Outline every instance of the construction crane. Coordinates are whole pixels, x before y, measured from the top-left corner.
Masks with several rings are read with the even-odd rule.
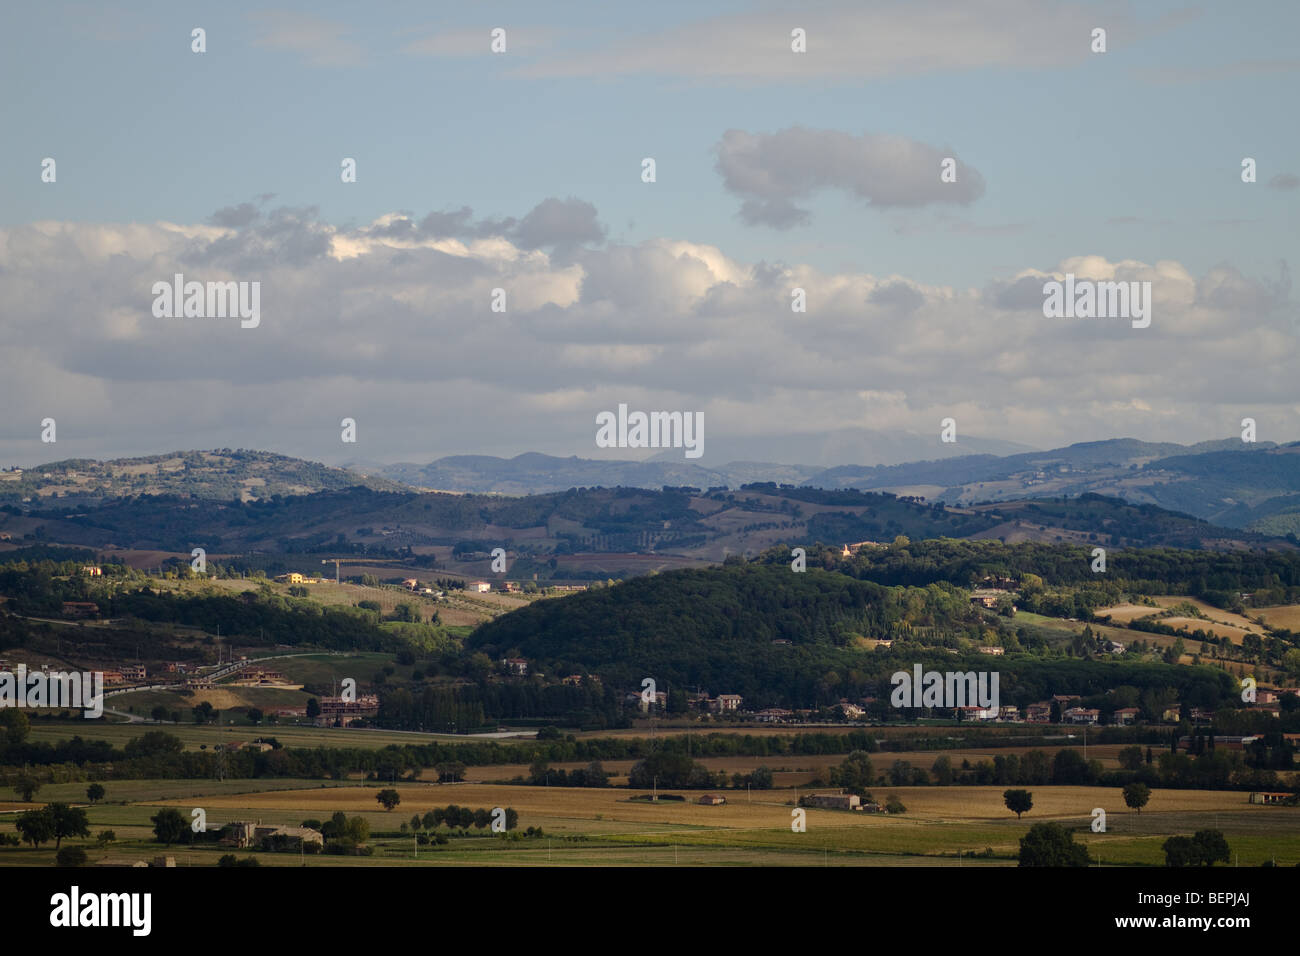
[[[334,563],[336,568],[336,584],[340,584],[340,575],[339,568],[341,559],[327,559],[320,562],[324,565],[330,563]]]

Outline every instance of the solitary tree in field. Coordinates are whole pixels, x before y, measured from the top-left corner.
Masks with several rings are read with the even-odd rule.
[[[1075,843],[1071,832],[1058,823],[1040,823],[1034,825],[1020,841],[1019,866],[1024,867],[1036,866],[1057,867],[1085,867],[1091,862],[1085,845]]]
[[[401,800],[399,793],[394,789],[382,789],[376,796],[377,801],[384,806],[386,811],[390,811],[400,804]]]
[[[1204,829],[1196,832],[1192,839],[1198,850],[1201,864],[1207,866],[1213,866],[1215,862],[1230,863],[1230,850],[1223,833],[1215,829]]]
[[[29,774],[21,774],[14,780],[13,789],[23,798],[24,802],[30,802],[35,794],[40,790],[42,783],[34,777]]]
[[[26,811],[19,814],[15,821],[15,826],[24,841],[30,843],[34,848],[38,848],[41,843],[54,839],[55,835],[54,819],[48,808],[37,810]]]
[[[1145,784],[1138,782],[1127,784],[1123,789],[1123,795],[1126,805],[1130,808],[1135,809],[1140,813],[1142,807],[1146,805],[1150,797],[1150,788]]]
[[[1019,820],[1023,812],[1029,812],[1033,805],[1031,792],[1023,789],[1008,789],[1003,794],[1005,804],[1009,810],[1016,813]]]
[[[54,835],[56,842],[56,850],[60,847],[62,838],[67,837],[89,837],[89,827],[85,809],[74,808],[64,803],[50,803],[46,808],[46,812],[50,813],[54,826]]]
[[[165,808],[149,819],[154,825],[154,832],[157,840],[164,843],[168,846],[181,840],[188,827],[188,821],[176,808]]]
[[[87,789],[86,794],[89,801],[93,804],[104,798],[106,790],[100,783],[92,783]]]

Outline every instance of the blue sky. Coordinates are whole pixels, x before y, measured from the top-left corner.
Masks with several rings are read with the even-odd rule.
[[[51,254],[114,249],[133,265],[112,274],[137,285],[184,262],[192,247],[124,231],[126,224],[204,226],[220,208],[295,209],[294,228],[355,237],[382,216],[471,209],[473,221],[521,219],[547,199],[589,202],[601,233],[580,249],[542,244],[553,283],[578,255],[587,301],[601,266],[672,242],[716,249],[744,271],[762,262],[817,276],[824,290],[902,278],[935,310],[975,308],[990,287],[1091,255],[1111,265],[1173,263],[1190,289],[1186,333],[1266,322],[1269,337],[1256,344],[1279,363],[1290,354],[1296,324],[1290,293],[1300,192],[1300,137],[1294,119],[1300,6],[1288,3],[1034,3],[1027,0],[939,0],[935,2],[826,4],[384,3],[168,3],[11,5],[1,35],[0,226],[9,245],[10,305],[66,340],[58,295],[18,299],[32,223],[61,223]],[[1144,397],[1138,383],[1174,342],[1148,336],[1142,360],[1082,398],[1050,420],[1036,417],[1044,402],[1023,368],[998,367],[1008,380],[976,376],[955,394],[951,367],[1005,365],[1005,357],[975,355],[946,312],[948,353],[920,359],[917,341],[898,343],[887,371],[868,367],[891,339],[875,316],[854,336],[851,304],[800,339],[838,338],[843,356],[821,355],[805,369],[747,387],[731,364],[692,367],[693,385],[645,333],[609,327],[557,300],[533,314],[514,313],[498,333],[539,334],[546,307],[570,317],[571,350],[598,345],[614,351],[613,369],[586,381],[585,357],[544,383],[502,364],[512,393],[484,406],[560,403],[515,433],[491,415],[410,448],[394,433],[367,452],[380,460],[460,452],[591,454],[590,414],[616,405],[627,367],[645,368],[645,399],[709,409],[723,432],[752,437],[858,426],[923,431],[943,407],[980,409],[972,433],[1040,446],[1126,434],[1179,441],[1224,436],[1241,409],[1258,408],[1278,439],[1298,437],[1281,366],[1223,365],[1224,349],[1205,338],[1186,348],[1189,374],[1250,379],[1238,393],[1180,394],[1174,381]],[[889,180],[886,140],[906,144],[910,156],[953,155],[983,181],[983,191],[957,202],[934,181],[925,202],[911,203],[843,163],[859,136]],[[125,421],[138,421],[146,392],[187,364],[158,352],[154,371],[65,357],[10,326],[13,342],[80,382]],[[308,449],[283,430],[243,435],[235,415],[206,431],[179,418],[123,443],[119,454],[169,442]],[[348,370],[323,361],[318,371],[284,366],[284,384],[326,405],[345,376],[359,401],[394,383],[384,370]],[[802,223],[785,229],[741,218],[745,179],[804,210]],[[267,295],[301,315],[334,307],[300,293],[306,282],[340,281],[349,266],[333,259],[327,275],[287,277]],[[741,274],[714,268],[708,295],[677,274],[693,297],[660,304],[688,325]],[[724,176],[719,149],[729,130],[758,141],[791,130],[789,145],[756,159],[734,151]],[[744,353],[746,337],[728,324],[718,338],[678,343],[686,355]],[[0,454],[31,458],[27,421],[0,432]],[[379,348],[400,351],[406,330],[366,319]],[[828,174],[817,145],[842,134],[845,154]],[[759,395],[774,408],[803,400],[803,416],[742,410]],[[1097,352],[1093,378],[1116,372],[1108,354],[1132,349],[1116,340]],[[229,389],[238,375],[213,366],[195,388]],[[85,422],[86,451],[113,452],[100,424]],[[789,28],[808,29],[808,53],[789,53]],[[1091,27],[1107,28],[1108,52],[1089,52]],[[566,378],[590,389],[582,400],[560,401]],[[40,160],[57,159],[57,185],[39,182]],[[358,182],[340,183],[341,158],[357,158]],[[507,30],[507,53],[488,52],[491,28]],[[829,366],[862,351],[862,376]],[[1258,183],[1240,182],[1242,157],[1257,159]],[[641,183],[640,160],[656,158],[658,182]],[[206,29],[207,53],[190,52],[190,30]],[[477,267],[497,269],[496,251],[478,252]],[[573,419],[549,432],[557,406]],[[990,313],[985,330],[995,333],[1006,316]],[[256,248],[280,241],[269,224]],[[1208,321],[1194,309],[1212,306],[1224,315]],[[1226,310],[1222,289],[1243,290]],[[151,338],[147,327],[113,333]],[[1225,424],[1204,421],[1219,406]],[[474,386],[500,385],[487,373]]]
[[[1296,233],[1296,204],[1263,187],[1243,190],[1236,171],[1243,155],[1258,159],[1261,177],[1300,170],[1300,133],[1293,121],[1300,7],[1288,3],[1215,5],[1143,4],[1124,14],[1134,35],[1111,28],[1109,52],[1059,67],[1018,68],[1014,59],[988,68],[868,78],[703,80],[679,75],[529,77],[518,70],[624,37],[650,36],[706,18],[699,3],[284,4],[272,9],[241,3],[94,5],[46,3],[11,7],[2,73],[7,89],[27,92],[6,102],[3,223],[50,218],[95,221],[202,221],[216,209],[272,192],[276,203],[317,207],[330,222],[361,222],[393,210],[427,211],[469,205],[481,216],[512,216],[548,196],[575,196],[594,203],[613,237],[626,241],[669,235],[720,246],[747,260],[805,260],[821,266],[906,274],[930,282],[976,283],[994,269],[1096,252],[1115,258],[1172,258],[1198,269],[1230,257],[1246,271],[1270,270]],[[953,150],[985,175],[988,192],[950,215],[981,232],[957,232],[911,215],[901,235],[899,218],[829,190],[812,198],[813,224],[786,231],[748,228],[736,220],[737,200],[722,188],[711,151],[727,128],[772,132],[791,126],[896,133]],[[446,57],[402,51],[419,38],[463,32],[482,34],[481,52]],[[46,154],[61,162],[58,191],[35,189],[28,171]],[[655,156],[660,178],[652,190],[638,180],[641,157]],[[358,183],[341,185],[337,165],[344,155],[359,161]],[[188,31],[197,24],[208,31],[208,53],[191,54]],[[488,30],[507,29],[507,54],[488,53]],[[743,3],[708,4],[708,15],[753,9]],[[320,23],[338,27],[334,43],[315,43]],[[298,32],[300,50],[264,38]],[[1099,26],[1121,19],[1085,5]],[[816,57],[822,37],[813,32],[807,57]]]

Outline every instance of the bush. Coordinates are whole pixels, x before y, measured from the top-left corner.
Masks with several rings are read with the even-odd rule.
[[[87,855],[85,850],[82,846],[69,845],[59,849],[56,855],[56,865],[62,867],[69,867],[84,866],[87,861]]]

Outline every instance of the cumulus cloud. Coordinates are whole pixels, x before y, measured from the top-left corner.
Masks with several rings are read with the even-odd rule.
[[[754,133],[734,129],[726,131],[716,148],[716,167],[727,189],[744,199],[739,214],[746,223],[784,229],[810,222],[811,212],[795,204],[823,190],[839,190],[877,207],[915,207],[933,203],[969,204],[984,193],[984,179],[977,169],[960,162],[951,148],[938,148],[902,136],[866,133],[858,137],[841,131],[793,127],[770,134]],[[940,176],[942,160],[956,158],[956,182],[942,182]]]
[[[539,248],[543,246],[569,245],[602,241],[605,237],[605,230],[597,221],[597,211],[593,204],[574,198],[563,200],[547,198],[525,216],[514,231],[515,240],[524,248]]]
[[[191,447],[261,447],[332,462],[351,457],[415,460],[453,453],[594,455],[594,414],[627,401],[634,408],[703,411],[715,439],[827,434],[853,428],[933,434],[941,417],[956,416],[961,432],[1045,447],[1124,434],[1184,441],[1229,434],[1245,414],[1290,435],[1298,354],[1289,273],[1254,278],[1228,263],[1194,274],[1177,261],[1149,263],[1090,254],[1033,264],[970,288],[935,285],[910,276],[824,271],[802,263],[745,262],[723,249],[679,239],[594,243],[596,215],[584,202],[546,202],[489,235],[470,209],[422,230],[420,214],[393,214],[347,229],[321,220],[313,209],[274,208],[236,227],[219,223],[249,219],[246,209],[201,224],[44,222],[0,228],[0,295],[8,317],[0,326],[0,462],[21,463],[85,455],[99,457]],[[1152,282],[1155,305],[1151,328],[1135,331],[1127,321],[1043,319],[1042,282],[1065,274]],[[152,284],[181,271],[189,281],[261,281],[261,325],[242,330],[237,319],[162,319],[152,316]],[[46,416],[59,421],[58,456],[40,442],[37,423]],[[358,445],[342,445],[337,424],[345,416],[358,420]],[[792,315],[789,290],[805,288],[809,311]],[[772,438],[764,457],[780,461],[789,447]],[[506,312],[490,308],[495,287],[507,290]]]

